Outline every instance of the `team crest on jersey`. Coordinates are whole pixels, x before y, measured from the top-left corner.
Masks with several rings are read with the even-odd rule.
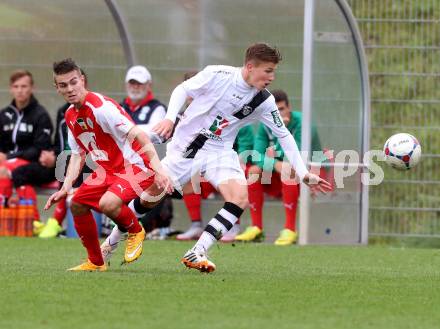
[[[279,111],[277,110],[271,112],[273,119],[274,122],[277,127],[281,127],[283,126],[283,122],[281,118],[280,119]]]
[[[83,130],[87,130],[87,126],[86,123],[85,123],[83,118],[78,118],[76,121],[78,124],[82,129]]]
[[[217,115],[216,119],[214,121],[210,127],[209,129],[214,135],[219,136],[222,134],[222,130],[228,126],[229,125],[229,121],[225,119],[220,115]]]
[[[86,121],[88,126],[92,129],[93,129],[93,125],[94,127],[93,122],[90,118],[87,118]]]
[[[244,116],[248,116],[253,110],[252,107],[251,107],[248,105],[244,105],[241,111],[242,111],[242,112]]]

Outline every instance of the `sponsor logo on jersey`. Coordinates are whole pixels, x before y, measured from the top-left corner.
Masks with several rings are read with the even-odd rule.
[[[200,131],[200,135],[201,134],[212,140],[218,141],[222,141],[223,139],[221,137],[214,134],[210,131],[204,128]]]
[[[209,129],[214,135],[219,136],[222,134],[223,129],[227,127],[229,125],[229,121],[225,119],[220,115],[217,115],[217,116],[213,123],[212,124]]]
[[[3,126],[3,130],[5,131],[9,131],[14,129],[14,124],[12,123],[10,124],[6,124]]]
[[[243,99],[243,96],[241,95],[235,94],[234,92],[233,97],[238,99],[241,100]]]
[[[248,116],[253,110],[252,107],[251,107],[248,105],[244,105],[242,109],[242,112],[244,116]]]
[[[85,123],[83,118],[78,118],[76,121],[78,124],[82,129],[83,130],[87,130],[87,126],[86,123]]]
[[[233,72],[222,70],[217,70],[219,71],[214,71],[215,74],[224,74],[229,75]]]
[[[281,118],[280,119],[279,111],[277,110],[271,112],[273,119],[274,122],[277,127],[281,127],[283,126],[283,122]]]

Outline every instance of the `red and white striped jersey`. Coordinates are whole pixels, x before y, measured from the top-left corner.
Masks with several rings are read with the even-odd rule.
[[[83,152],[89,153],[94,161],[108,172],[118,173],[123,171],[124,167],[129,164],[136,165],[143,169],[147,168],[149,160],[146,154],[140,155],[136,152],[141,149],[138,143],[131,143],[127,138],[128,133],[134,125],[133,121],[117,102],[112,99],[97,93],[89,92],[86,96],[83,106],[77,110],[73,105],[69,107],[65,114],[65,118],[68,129],[68,142],[73,154],[79,154]]]

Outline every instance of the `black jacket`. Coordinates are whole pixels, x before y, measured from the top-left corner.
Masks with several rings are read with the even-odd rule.
[[[7,154],[7,159],[18,158],[22,158],[31,161],[38,161],[41,151],[51,149],[51,137],[53,130],[53,126],[49,115],[45,108],[39,104],[36,98],[32,96],[29,104],[20,112],[16,107],[14,101],[7,107],[0,111],[0,152]]]
[[[55,135],[54,140],[54,151],[56,155],[59,155],[62,151],[70,149],[68,142],[68,136],[67,125],[65,121],[65,113],[70,106],[70,104],[66,103],[59,108],[57,112],[56,125]]]

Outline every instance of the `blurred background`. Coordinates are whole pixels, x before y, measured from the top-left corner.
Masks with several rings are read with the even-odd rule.
[[[439,90],[435,87],[439,79],[440,21],[440,3],[436,0],[316,0],[314,16],[313,94],[312,119],[318,130],[323,146],[338,151],[345,149],[355,150],[362,154],[369,143],[369,149],[381,149],[387,138],[396,132],[407,132],[416,136],[422,144],[423,160],[416,169],[402,174],[381,165],[385,172],[385,182],[368,190],[368,232],[370,241],[387,242],[392,238],[417,238],[415,243],[421,244],[440,235],[439,212],[440,197],[438,160],[440,144],[440,123]],[[0,103],[5,106],[11,101],[8,88],[10,72],[23,68],[35,74],[36,96],[54,117],[63,100],[56,94],[52,84],[51,66],[54,61],[67,57],[73,57],[88,74],[90,89],[109,95],[119,101],[124,97],[124,76],[129,64],[141,64],[147,66],[153,77],[153,89],[158,99],[167,104],[171,92],[187,71],[198,70],[209,64],[242,65],[244,51],[249,44],[262,40],[279,47],[284,57],[272,87],[287,90],[295,110],[301,110],[303,90],[304,0],[123,0],[115,1],[93,0],[41,0],[37,2],[22,0],[2,0],[0,6]],[[315,218],[332,209],[332,217],[343,219],[354,215],[351,231],[360,231],[362,191],[355,177],[340,194],[331,200],[321,200],[325,207],[316,211]],[[367,54],[372,110],[364,104],[371,99],[362,80],[367,71],[362,70],[362,57]],[[355,32],[362,36],[363,45],[356,44]],[[355,18],[355,26],[349,24],[350,17]]]

